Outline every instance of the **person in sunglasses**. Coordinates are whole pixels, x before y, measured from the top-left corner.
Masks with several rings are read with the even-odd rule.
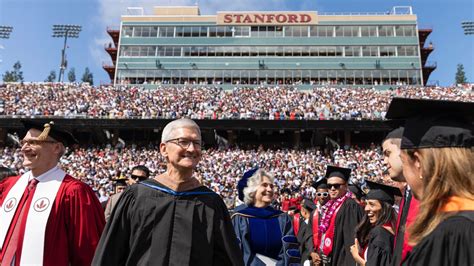
[[[193,174],[201,158],[203,145],[200,128],[193,120],[184,118],[172,121],[164,127],[161,138],[160,151],[166,162],[166,171],[158,176],[139,182],[128,187],[122,194],[113,210],[97,248],[92,265],[243,265],[243,259],[227,208],[220,196],[200,183]]]
[[[369,265],[378,265],[383,266],[388,265],[392,265],[392,255],[394,238],[397,216],[393,205],[395,201],[395,196],[403,196],[398,188],[385,185],[369,181],[365,181],[369,189],[366,196],[365,214],[361,223],[357,226],[356,231],[355,244],[350,247],[351,253],[357,264],[362,266]]]
[[[322,208],[329,200],[329,196],[327,184],[327,181],[325,177],[322,177],[312,183],[312,185],[316,190],[315,198],[315,202],[316,208],[312,213],[309,225],[312,231],[312,238],[313,250],[310,254],[312,260],[314,264],[315,263],[320,260],[318,253],[320,242],[321,240],[318,233],[319,229],[319,225],[321,216]]]
[[[149,178],[150,170],[146,166],[142,165],[138,165],[132,168],[131,173],[128,178],[117,179],[113,179],[116,183],[115,185],[116,193],[110,197],[105,208],[104,215],[105,213],[105,220],[108,221],[113,209],[114,208],[124,189],[128,186],[145,180]]]
[[[363,216],[363,209],[357,202],[352,199],[352,194],[348,189],[348,183],[351,173],[351,169],[327,165],[326,177],[330,200],[323,206],[318,231],[318,236],[320,240],[317,250],[317,257],[312,260],[317,264],[328,265],[354,265],[355,262],[350,252],[350,246],[354,244],[354,232],[357,225],[361,220]]]

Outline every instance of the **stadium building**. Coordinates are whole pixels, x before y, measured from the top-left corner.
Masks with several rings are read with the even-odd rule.
[[[419,29],[416,16],[410,7],[394,7],[390,12],[372,13],[319,14],[315,11],[241,12],[219,12],[215,15],[201,15],[198,6],[160,7],[154,7],[153,15],[145,15],[142,8],[129,9],[137,13],[122,16],[119,30],[107,29],[114,41],[105,47],[112,59],[113,65],[103,65],[115,85],[139,85],[198,84],[217,84],[222,87],[240,85],[246,86],[295,84],[301,87],[319,85],[342,86],[375,86],[379,88],[387,88],[402,85],[425,85],[436,64],[427,63],[427,57],[433,50],[432,44],[425,46],[426,37],[431,33],[431,29]]]

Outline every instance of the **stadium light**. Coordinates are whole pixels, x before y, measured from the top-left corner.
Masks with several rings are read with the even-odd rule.
[[[59,75],[58,80],[58,82],[62,82],[64,76],[64,72],[67,67],[66,54],[67,40],[68,36],[70,38],[78,38],[79,36],[80,31],[82,30],[82,26],[78,25],[60,24],[55,24],[57,25],[53,25],[53,33],[52,37],[55,38],[63,38],[64,36],[64,46],[62,50],[61,57],[61,62]]]
[[[9,39],[10,37],[11,32],[13,31],[13,27],[12,26],[8,26],[0,25],[0,38],[5,39]]]
[[[467,35],[474,35],[474,21],[465,21],[461,23],[462,27],[464,30],[464,34]]]

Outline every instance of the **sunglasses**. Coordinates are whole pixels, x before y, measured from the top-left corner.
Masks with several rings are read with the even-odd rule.
[[[327,184],[328,188],[330,189],[335,188],[333,189],[338,189],[343,185],[345,184]]]
[[[130,179],[131,178],[137,181],[142,181],[147,179],[147,177],[145,176],[132,175],[134,174],[130,175]]]
[[[316,195],[318,197],[326,197],[330,194],[327,192],[317,192]]]

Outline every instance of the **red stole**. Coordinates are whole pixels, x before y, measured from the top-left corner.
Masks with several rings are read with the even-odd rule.
[[[293,215],[293,226],[295,235],[298,235],[300,223],[299,224],[300,213],[297,213]]]
[[[404,261],[409,253],[413,248],[414,247],[408,244],[409,235],[408,228],[413,224],[416,219],[418,213],[419,205],[419,201],[417,200],[413,197],[410,202],[410,204],[408,214],[406,220],[406,227],[402,251],[402,262]]]
[[[344,203],[345,199],[336,210],[332,217],[331,218],[329,226],[324,236],[324,241],[322,251],[326,256],[329,256],[332,252],[333,244],[333,240],[335,232],[335,228],[336,218],[339,210]]]
[[[317,250],[321,242],[319,231],[319,213],[318,209],[315,209],[313,213],[312,220],[312,225],[313,241],[313,245],[315,250]]]

